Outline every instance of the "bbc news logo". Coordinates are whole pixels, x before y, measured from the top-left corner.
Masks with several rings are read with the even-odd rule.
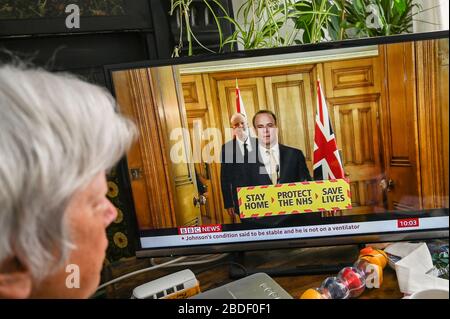
[[[183,227],[179,227],[178,230],[178,234],[181,235],[199,234],[202,233],[221,232],[222,230],[222,225],[220,224],[214,224],[216,225],[197,226]]]

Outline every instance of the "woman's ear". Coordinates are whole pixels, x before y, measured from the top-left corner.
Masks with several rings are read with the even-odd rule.
[[[32,278],[30,272],[24,268],[16,258],[9,258],[0,264],[0,298],[18,299],[22,299],[26,298],[30,295],[32,287]]]

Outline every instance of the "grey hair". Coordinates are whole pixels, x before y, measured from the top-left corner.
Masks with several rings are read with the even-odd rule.
[[[240,115],[241,116],[246,120],[247,120],[247,118],[245,114],[244,113],[236,112],[235,113],[234,112],[230,118],[230,122],[232,122],[234,118]]]
[[[66,261],[73,246],[64,212],[71,197],[80,189],[85,186],[100,172],[111,168],[124,156],[136,136],[137,132],[134,124],[116,112],[114,99],[104,88],[88,83],[68,74],[54,74],[37,68],[33,69],[10,65],[0,66],[0,266],[6,258],[15,256],[25,263],[35,280],[41,280],[57,269]]]

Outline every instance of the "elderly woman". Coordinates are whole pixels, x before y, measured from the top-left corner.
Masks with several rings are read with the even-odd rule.
[[[105,171],[110,168],[126,153],[136,134],[135,125],[115,112],[115,100],[103,89],[68,75],[59,75],[40,70],[7,65],[0,67],[0,298],[83,298],[91,296],[95,291],[100,279],[100,274],[107,244],[105,229],[116,217],[116,210],[105,196],[107,189]]]

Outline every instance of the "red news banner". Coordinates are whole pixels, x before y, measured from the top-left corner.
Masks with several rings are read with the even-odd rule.
[[[272,216],[288,214],[310,213],[314,212],[351,209],[351,197],[349,181],[346,179],[329,180],[305,182],[247,187],[238,188],[237,191],[239,203],[239,207],[241,214],[241,218]]]
[[[406,218],[404,219],[398,219],[397,222],[397,227],[400,228],[406,228],[415,227],[419,227],[419,218]]]

